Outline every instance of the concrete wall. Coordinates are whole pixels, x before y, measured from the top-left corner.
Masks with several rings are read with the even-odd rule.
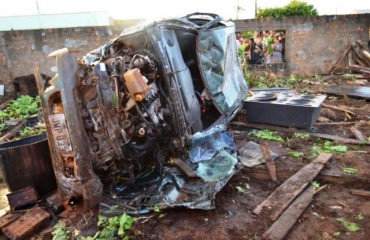
[[[332,66],[343,53],[348,46],[353,42],[357,40],[362,40],[366,45],[369,40],[370,20],[370,14],[360,14],[356,15],[340,15],[309,17],[297,17],[274,19],[265,19],[235,20],[237,31],[252,31],[275,30],[286,30],[286,67],[287,73],[306,75],[324,74],[329,73]]]
[[[123,26],[119,27],[87,27],[75,28],[53,29],[35,30],[13,31],[0,32],[0,84],[5,84],[5,91],[9,92],[13,91],[12,80],[16,77],[24,76],[34,73],[35,63],[39,62],[41,73],[52,76],[56,73],[55,58],[47,58],[48,54],[55,50],[67,47],[76,57],[80,57],[84,55],[88,52],[100,46],[119,35],[123,31]]]

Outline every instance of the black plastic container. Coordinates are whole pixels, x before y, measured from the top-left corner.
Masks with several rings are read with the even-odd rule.
[[[271,91],[269,90],[262,90],[253,92],[256,94],[251,97],[248,97],[244,102],[243,108],[246,110],[246,121],[253,123],[258,123],[306,129],[311,129],[320,115],[321,105],[327,96],[324,95],[302,94],[298,94],[292,91],[284,91],[280,92],[276,90]],[[262,98],[269,94],[274,94],[274,98]]]
[[[0,168],[3,174],[4,181],[6,184],[10,192],[12,192],[31,186],[35,188],[40,196],[43,196],[56,189],[57,186],[51,160],[47,138],[45,134],[24,138],[20,140],[2,144],[0,146]]]

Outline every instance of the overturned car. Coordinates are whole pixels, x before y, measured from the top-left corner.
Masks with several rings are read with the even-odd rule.
[[[241,71],[237,56],[234,23],[224,21],[218,16],[213,14],[195,13],[182,18],[160,21],[121,35],[112,41],[77,60],[65,48],[50,54],[56,58],[58,73],[50,82],[48,86],[44,86],[39,76],[38,82],[54,169],[62,199],[81,198],[85,207],[91,208],[106,200],[107,195],[131,209],[139,210],[156,206],[164,207],[183,206],[191,208],[212,209],[214,196],[226,183],[234,172],[237,161],[235,148],[232,137],[226,130],[228,122],[232,119],[240,108],[248,90]]]

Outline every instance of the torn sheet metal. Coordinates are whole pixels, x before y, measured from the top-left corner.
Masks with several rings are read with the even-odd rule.
[[[194,156],[202,157],[203,153],[207,158],[194,163],[193,158],[188,158],[185,162],[190,168],[194,169],[198,177],[187,177],[185,173],[175,166],[166,166],[162,174],[154,169],[148,170],[139,175],[134,183],[130,183],[126,180],[120,184],[114,184],[111,189],[113,197],[116,198],[113,205],[128,206],[124,211],[135,210],[139,212],[146,208],[151,209],[155,207],[164,208],[180,206],[197,209],[203,209],[207,210],[215,208],[214,198],[217,192],[225,185],[235,172],[235,167],[237,163],[236,148],[232,137],[230,133],[220,129],[216,128],[210,131],[194,135],[192,139],[192,146],[188,153],[200,153]],[[202,139],[204,151],[200,152],[198,142]],[[112,205],[112,201],[108,200],[101,207]]]

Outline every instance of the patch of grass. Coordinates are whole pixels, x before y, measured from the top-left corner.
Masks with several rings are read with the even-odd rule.
[[[249,135],[256,137],[263,140],[275,141],[280,142],[284,142],[283,138],[276,132],[274,132],[266,129],[264,130],[255,130],[249,133]]]

